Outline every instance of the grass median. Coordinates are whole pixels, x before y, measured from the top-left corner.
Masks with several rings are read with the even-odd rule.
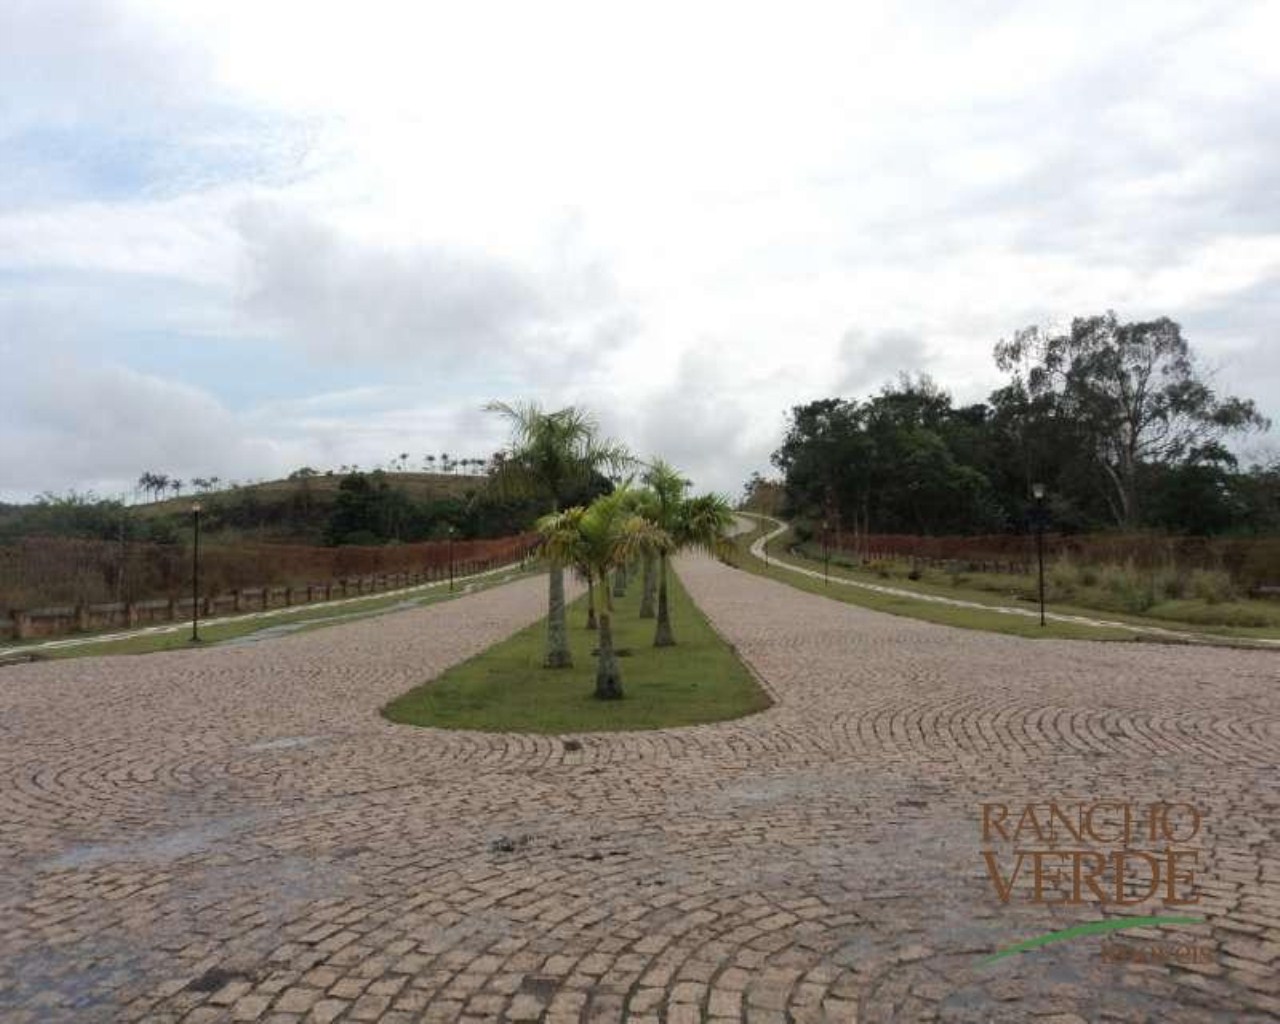
[[[398,723],[456,729],[553,734],[656,729],[705,723],[740,717],[767,708],[771,702],[727,643],[714,632],[672,572],[670,579],[670,607],[678,645],[666,648],[653,648],[654,620],[639,618],[640,579],[632,579],[626,597],[615,598],[614,643],[629,653],[621,658],[624,699],[604,702],[593,697],[596,632],[585,629],[585,598],[569,607],[569,628],[574,667],[562,670],[543,669],[544,619],[388,704],[383,713]]]

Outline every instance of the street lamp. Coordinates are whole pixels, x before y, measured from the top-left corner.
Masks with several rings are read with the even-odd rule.
[[[449,590],[454,591],[454,553],[453,545],[456,529],[452,524],[448,528],[448,548],[449,570]]]
[[[1040,625],[1045,627],[1045,588],[1044,565],[1044,535],[1046,522],[1046,512],[1044,503],[1046,492],[1045,484],[1036,482],[1031,485],[1032,495],[1036,503],[1034,513],[1037,541],[1038,583],[1040,614]]]
[[[194,540],[193,548],[192,605],[192,632],[190,641],[195,643],[200,641],[198,630],[199,614],[199,551],[201,503],[197,501],[192,503]]]

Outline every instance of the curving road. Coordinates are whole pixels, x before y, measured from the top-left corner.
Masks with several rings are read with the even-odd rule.
[[[1270,652],[1022,640],[931,625],[826,600],[698,557],[680,561],[681,578],[715,625],[753,665],[778,702],[768,712],[735,722],[662,732],[585,736],[576,750],[555,738],[470,734],[392,726],[377,715],[381,703],[538,617],[546,583],[522,580],[457,601],[240,648],[19,665],[0,670],[0,1021],[595,1021],[664,1022],[1039,1021],[1263,1022],[1280,1018],[1280,664]],[[1200,963],[1139,965],[1105,961],[1097,938],[1074,939],[984,966],[983,954],[1101,914],[996,899],[980,855],[979,803],[1095,799],[1187,801],[1204,810],[1200,924],[1125,935],[1131,949],[1170,936],[1208,952]]]

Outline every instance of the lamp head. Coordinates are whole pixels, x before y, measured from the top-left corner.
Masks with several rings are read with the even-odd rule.
[[[1044,483],[1040,482],[1036,482],[1031,484],[1032,496],[1038,501],[1043,500],[1046,493],[1046,488]]]
[[[196,501],[191,503],[191,511],[196,514],[200,513],[202,509],[202,504],[198,501]]]

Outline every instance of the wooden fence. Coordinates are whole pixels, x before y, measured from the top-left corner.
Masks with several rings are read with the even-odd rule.
[[[18,640],[75,633],[132,628],[193,618],[193,600],[199,600],[201,618],[296,606],[393,590],[474,574],[525,560],[534,552],[540,540],[533,534],[491,540],[444,542],[400,546],[393,555],[397,561],[416,559],[416,568],[385,572],[357,573],[315,582],[223,587],[216,582],[206,585],[202,555],[201,594],[193,599],[189,574],[184,595],[171,590],[167,596],[103,602],[78,601],[74,603],[30,609],[8,607],[6,618],[0,618],[0,639]],[[354,564],[379,558],[377,551],[361,554],[340,549],[325,549],[336,561]]]

